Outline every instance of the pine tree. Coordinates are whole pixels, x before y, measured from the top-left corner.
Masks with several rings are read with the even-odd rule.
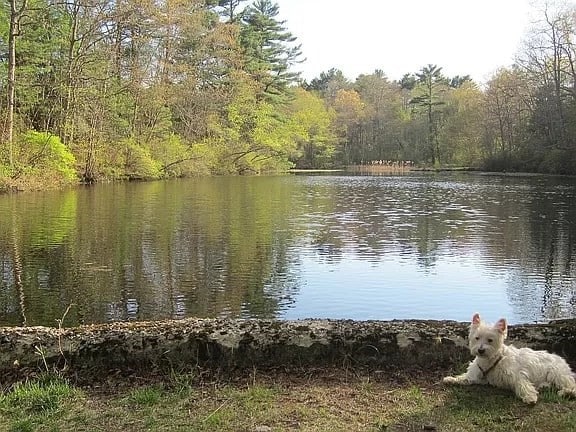
[[[260,86],[258,99],[274,103],[285,103],[289,92],[288,87],[298,79],[300,73],[290,70],[294,65],[301,62],[301,45],[294,44],[296,39],[284,26],[285,22],[276,20],[279,10],[278,5],[273,3],[269,0],[257,0],[253,5],[245,9],[242,15],[240,41],[246,57],[245,69]]]
[[[243,2],[248,0],[218,0],[217,5],[221,8],[220,15],[226,19],[228,23],[235,23],[238,19],[239,13],[237,13],[237,10]]]
[[[447,83],[447,79],[441,74],[442,68],[435,65],[430,64],[422,68],[420,72],[416,74],[419,85],[415,89],[419,94],[410,101],[414,106],[422,108],[426,114],[428,126],[428,135],[427,139],[428,149],[433,166],[440,162],[440,155],[438,138],[441,112],[438,107],[445,104],[441,99],[441,95],[444,93]]]

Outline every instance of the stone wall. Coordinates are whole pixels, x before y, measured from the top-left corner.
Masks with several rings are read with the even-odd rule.
[[[371,368],[381,370],[420,368],[446,370],[461,366],[470,360],[466,340],[469,324],[450,321],[368,321],[312,320],[288,321],[254,320],[186,319],[187,320],[93,325],[62,329],[42,327],[0,327],[0,381],[23,371],[45,370],[53,367],[75,373],[96,373],[113,370],[121,372],[154,370],[165,371],[184,369],[194,366],[224,370],[283,367],[305,368],[326,366]],[[510,326],[508,343],[556,352],[563,356],[574,366],[576,362],[576,320],[564,320],[543,324]]]

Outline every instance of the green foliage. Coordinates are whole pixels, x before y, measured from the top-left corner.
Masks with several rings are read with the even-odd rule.
[[[439,133],[440,151],[446,161],[458,166],[476,167],[481,164],[484,157],[481,141],[483,130],[482,118],[477,114],[482,111],[483,94],[473,82],[465,81],[446,95],[445,118],[445,125]]]
[[[148,178],[142,171],[140,165],[153,165],[153,164],[145,149],[141,149],[134,139],[125,139],[118,142],[108,143],[103,146],[103,155],[98,157],[99,170],[98,175],[98,179],[102,180],[129,179],[143,179]],[[144,161],[137,157],[143,155]],[[154,172],[154,166],[149,168]]]
[[[120,144],[123,148],[123,152],[124,156],[123,161],[123,171],[125,176],[130,179],[155,179],[161,176],[161,164],[153,158],[149,149],[132,139],[125,139]]]
[[[74,182],[77,178],[75,168],[76,159],[69,149],[62,143],[59,137],[43,132],[29,131],[16,137],[14,152],[14,166],[12,170],[12,177],[16,179],[25,181],[29,178],[33,178],[55,184],[66,184]]]
[[[411,91],[412,90],[416,87],[417,83],[417,79],[415,75],[413,74],[404,74],[399,83],[401,88],[407,90]]]
[[[160,164],[160,170],[163,177],[179,177],[196,175],[201,174],[208,174],[209,172],[206,166],[206,156],[202,151],[202,146],[191,146],[184,143],[179,135],[171,134],[169,136],[152,144],[151,156]]]
[[[295,45],[296,38],[285,28],[283,21],[278,21],[279,7],[270,0],[257,0],[244,11],[242,17],[242,23],[240,37],[240,43],[245,53],[246,70],[260,86],[258,97],[272,103],[285,103],[289,94],[288,88],[290,84],[296,82],[299,74],[291,71],[291,67],[298,63],[301,52],[300,45]]]
[[[285,169],[291,165],[288,161],[288,157],[295,151],[296,145],[288,126],[288,120],[272,103],[263,100],[259,100],[256,92],[257,85],[249,77],[238,77],[233,97],[226,109],[221,115],[211,115],[209,126],[209,137],[201,142],[205,149],[209,149],[212,156],[212,170],[218,173],[258,173]]]
[[[322,98],[329,101],[334,101],[336,94],[339,90],[348,90],[353,86],[348,79],[343,74],[341,70],[332,68],[326,72],[321,72],[319,77],[312,79],[310,83],[304,85],[304,88],[309,91],[318,92]]]
[[[13,141],[0,143],[0,190],[16,188],[32,189],[100,179],[151,179],[202,174],[256,173],[286,169],[292,166],[320,168],[367,162],[409,160],[438,167],[455,164],[556,173],[575,173],[576,131],[576,73],[569,66],[575,57],[573,8],[551,8],[529,37],[534,38],[511,68],[497,71],[484,88],[477,88],[468,75],[445,78],[440,67],[431,63],[417,72],[406,73],[399,81],[389,81],[382,70],[360,75],[353,83],[334,67],[308,83],[301,83],[296,67],[301,60],[301,47],[280,16],[279,6],[271,0],[216,0],[158,4],[133,0],[105,3],[97,13],[85,5],[28,0],[16,39],[16,96]],[[10,2],[0,5],[0,49],[6,58]],[[7,62],[1,62],[0,71],[7,71]],[[0,90],[6,100],[7,85]]]
[[[552,149],[551,151],[544,153],[542,161],[538,167],[538,171],[543,173],[556,174],[572,175],[576,174],[576,155],[573,150],[559,149]]]
[[[234,22],[237,20],[238,14],[237,10],[242,3],[248,0],[208,0],[207,2],[213,3],[217,5],[221,8],[220,11],[221,16],[225,17],[229,22]]]
[[[44,0],[30,0],[27,4],[26,12],[22,17],[19,27],[16,50],[17,60],[16,76],[17,90],[17,115],[21,121],[36,130],[46,130],[55,126],[57,114],[61,108],[59,104],[59,90],[57,82],[57,76],[65,66],[63,62],[66,36],[69,30],[68,22],[65,16],[60,13],[60,8],[54,7]]]
[[[428,134],[427,139],[428,155],[427,155],[433,166],[437,167],[440,162],[440,144],[438,138],[439,132],[442,126],[442,111],[441,107],[446,103],[441,99],[446,90],[447,80],[441,73],[442,68],[435,65],[430,64],[422,68],[420,72],[416,74],[418,83],[413,90],[415,94],[410,103],[419,110],[426,116],[428,124]]]
[[[543,155],[535,153],[531,150],[525,149],[511,153],[504,151],[486,157],[483,161],[481,168],[487,171],[504,172],[537,172],[543,159]]]
[[[291,158],[298,168],[328,168],[332,166],[336,143],[336,137],[332,127],[335,116],[334,110],[329,110],[319,97],[302,89],[296,89],[294,99],[290,107],[289,121],[287,125],[292,138],[298,144],[298,153]]]
[[[458,88],[462,86],[467,83],[473,83],[473,82],[472,78],[468,75],[462,76],[456,75],[449,80],[449,86],[452,88]]]
[[[10,183],[10,177],[8,173],[8,169],[2,166],[0,166],[0,193],[4,193],[10,190],[11,181]]]
[[[367,161],[372,160],[395,160],[410,159],[407,149],[398,144],[402,142],[402,130],[406,117],[406,113],[403,107],[403,94],[397,83],[390,83],[382,70],[377,70],[372,74],[359,76],[355,83],[355,87],[365,105],[364,111],[366,127],[363,128],[362,133],[364,144],[363,148],[356,151],[354,159]]]

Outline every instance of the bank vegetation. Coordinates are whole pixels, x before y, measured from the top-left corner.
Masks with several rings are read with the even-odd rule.
[[[400,163],[432,167],[460,166],[497,170],[576,174],[576,15],[573,7],[549,5],[542,8],[513,65],[497,70],[486,83],[476,83],[468,76],[445,77],[439,65],[425,65],[418,71],[409,71],[399,80],[390,80],[382,69],[367,73],[350,80],[334,67],[306,83],[297,72],[303,59],[298,39],[278,16],[279,8],[272,0],[105,1],[75,0],[64,2],[41,0],[11,0],[0,5],[0,92],[3,98],[0,149],[0,189],[27,189],[106,180],[149,179],[212,174],[258,173],[299,168],[325,169],[350,165]]]

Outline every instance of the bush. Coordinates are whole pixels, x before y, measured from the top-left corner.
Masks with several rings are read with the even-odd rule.
[[[160,163],[162,173],[164,177],[181,177],[202,174],[210,173],[205,165],[205,159],[202,154],[203,146],[191,146],[185,143],[179,135],[175,134],[171,134],[158,141],[153,143],[151,153],[152,157]]]
[[[122,143],[125,149],[125,156],[124,165],[125,175],[130,179],[155,179],[161,177],[160,167],[160,163],[152,157],[149,150],[140,145],[133,139],[125,139]]]
[[[501,172],[506,171],[511,171],[513,164],[511,159],[508,155],[502,154],[498,154],[500,155],[495,155],[488,158],[484,161],[482,169],[485,171]]]
[[[45,185],[53,185],[58,186],[78,181],[75,167],[75,157],[61,141],[59,137],[45,132],[29,131],[15,138],[14,147],[14,165],[11,177],[23,184],[41,183]]]
[[[524,149],[514,153],[501,153],[492,156],[486,159],[483,164],[482,169],[486,171],[503,172],[540,172],[540,168],[542,157],[542,155],[528,149]]]
[[[553,174],[576,174],[576,158],[574,155],[574,151],[563,150],[559,149],[553,149],[543,155],[543,159],[539,166],[539,171],[544,173]]]

